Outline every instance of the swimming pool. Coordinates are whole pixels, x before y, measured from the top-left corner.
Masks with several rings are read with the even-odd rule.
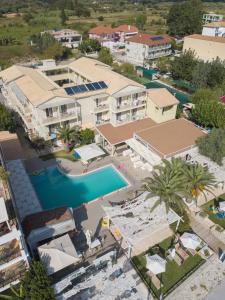
[[[125,187],[129,184],[112,165],[110,165],[80,176],[66,176],[60,172],[57,166],[51,167],[44,170],[38,175],[30,176],[30,178],[43,209],[48,209],[62,206],[73,207],[77,207],[83,204],[91,201],[97,198]]]

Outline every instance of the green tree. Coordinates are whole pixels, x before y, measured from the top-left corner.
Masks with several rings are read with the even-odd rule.
[[[101,47],[101,45],[98,40],[92,39],[85,39],[87,40],[83,40],[79,46],[79,50],[83,53],[96,52],[100,51]]]
[[[170,67],[170,59],[167,57],[161,57],[157,59],[156,64],[157,69],[161,72],[159,73],[167,73],[169,71]]]
[[[223,83],[225,79],[225,73],[224,62],[223,62],[218,58],[214,60],[210,63],[210,71],[208,75],[208,86],[212,88],[217,86],[218,85]]]
[[[182,79],[187,81],[191,81],[192,79],[192,75],[193,71],[197,64],[197,60],[195,58],[194,52],[190,50],[188,50],[181,54],[180,57],[175,57],[173,61],[171,61],[171,69],[172,77],[175,79]]]
[[[58,130],[57,135],[58,139],[62,141],[65,145],[65,149],[68,153],[70,149],[70,144],[74,138],[74,135],[76,131],[77,130],[73,127],[68,126],[70,125],[64,125],[58,128]]]
[[[64,25],[65,25],[67,20],[68,20],[68,18],[66,14],[64,9],[62,8],[60,15],[61,20],[61,24]]]
[[[83,145],[90,144],[94,142],[94,138],[95,136],[94,131],[88,128],[85,129],[81,130],[80,129],[79,137],[81,145]]]
[[[197,88],[206,88],[208,85],[208,80],[211,67],[210,68],[210,63],[206,63],[202,61],[198,62],[193,70],[192,77],[192,84]]]
[[[3,185],[5,185],[10,175],[11,174],[7,171],[1,166],[0,167],[0,180],[2,181]]]
[[[197,140],[197,144],[199,148],[199,152],[203,155],[208,157],[219,165],[222,165],[223,158],[225,157],[225,129],[221,128],[217,129],[215,128],[207,135],[202,137]]]
[[[145,25],[147,21],[147,15],[145,14],[138,14],[135,21],[136,25],[137,26],[139,30],[143,30]]]
[[[201,0],[190,0],[180,3],[174,3],[171,7],[167,17],[167,24],[169,32],[170,35],[174,36],[179,35],[177,36],[182,36],[189,35],[195,33],[200,33],[202,29],[202,21],[203,9]]]
[[[5,107],[4,105],[0,104],[0,131],[4,131],[4,130],[12,132],[15,132],[16,126],[15,117],[13,112]]]
[[[24,14],[23,15],[23,20],[27,23],[28,23],[34,18],[32,14],[29,12]]]
[[[103,16],[99,16],[98,19],[100,21],[104,21],[104,17]]]
[[[100,61],[108,65],[112,65],[113,61],[113,59],[109,49],[105,47],[102,47],[100,51],[99,50],[98,58]]]

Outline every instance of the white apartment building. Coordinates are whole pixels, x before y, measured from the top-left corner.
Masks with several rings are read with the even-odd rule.
[[[21,277],[28,268],[28,259],[29,255],[21,229],[20,225],[17,220],[15,215],[13,194],[11,192],[10,186],[6,183],[0,182],[0,292],[1,292],[11,287],[10,286],[18,283]],[[17,144],[12,143],[11,136],[15,136],[14,134],[10,134],[7,132],[0,132],[0,163],[5,169],[5,160],[12,159],[10,149],[8,152],[7,144],[5,148],[4,143],[17,147]]]
[[[205,14],[203,16],[203,21],[206,23],[204,24],[211,22],[215,22],[224,20],[223,19],[223,15],[213,13],[212,11],[211,13]]]
[[[0,77],[3,83],[2,92],[6,99],[6,104],[18,112],[24,123],[25,127],[29,134],[37,135],[47,140],[55,140],[57,129],[60,125],[67,124],[71,126],[78,125],[85,127],[93,128],[97,125],[109,122],[116,126],[128,122],[141,119],[146,116],[146,91],[144,86],[133,81],[117,73],[113,72],[109,66],[91,58],[82,57],[67,65],[63,65],[36,69],[15,65],[7,69],[0,72]]]
[[[220,37],[224,37],[225,39],[225,21],[218,21],[220,22],[215,22],[209,23],[203,26],[202,35],[209,36]]]
[[[170,55],[172,51],[171,48],[171,39],[169,36],[163,35],[155,35],[145,34],[141,33],[127,39],[125,43],[126,59],[128,61],[133,64],[138,65],[144,65],[147,59],[148,60],[155,59],[161,57]]]
[[[77,32],[77,31],[69,29],[62,29],[58,30],[49,30],[41,33],[48,33],[52,35],[55,39],[56,40],[64,46],[70,48],[78,48],[80,44],[82,41],[82,35]]]

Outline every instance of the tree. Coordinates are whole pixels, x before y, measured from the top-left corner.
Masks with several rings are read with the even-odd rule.
[[[113,61],[113,59],[109,49],[105,47],[102,47],[100,51],[99,52],[98,59],[102,62],[108,65],[112,65]]]
[[[169,71],[170,67],[170,61],[168,57],[161,57],[157,59],[156,64],[157,69],[161,72],[159,73],[167,73]]]
[[[87,40],[83,40],[79,46],[79,50],[83,53],[97,52],[100,51],[101,47],[101,45],[98,40],[92,39],[85,39]]]
[[[11,132],[15,132],[16,126],[15,117],[13,111],[10,110],[5,107],[4,105],[0,104],[0,131],[4,131],[5,130]]]
[[[210,71],[210,65],[208,62],[206,63],[202,61],[198,62],[193,70],[192,77],[192,81],[193,85],[197,88],[206,88],[208,85],[208,79]]]
[[[79,134],[80,141],[81,145],[84,145],[93,143],[95,135],[93,130],[92,130],[88,128],[81,130]]]
[[[137,15],[135,23],[139,30],[143,30],[147,20],[147,15],[145,14],[141,14]]]
[[[218,58],[214,60],[210,63],[210,70],[208,76],[208,86],[212,88],[218,85],[223,83],[225,79],[225,73],[224,62],[223,62]]]
[[[67,20],[68,20],[68,18],[66,14],[64,9],[62,8],[60,15],[61,20],[61,24],[64,25],[65,25]]]
[[[201,0],[188,0],[188,1],[181,3],[174,3],[171,7],[169,13],[167,17],[167,24],[169,32],[170,35],[175,36],[182,36],[189,35],[195,33],[200,33],[202,29],[202,19],[203,11],[202,4]]]
[[[29,23],[31,19],[32,20],[33,19],[33,15],[29,12],[24,14],[23,15],[23,20],[27,23]]]
[[[98,19],[100,21],[104,21],[104,17],[103,16],[99,16]]]
[[[197,140],[197,144],[199,148],[199,152],[203,155],[208,157],[219,165],[222,165],[223,158],[225,157],[225,129],[221,128],[219,129],[215,129],[215,128],[207,135],[202,137]]]
[[[0,180],[2,181],[3,185],[5,185],[10,175],[11,174],[7,171],[1,166],[0,167]]]
[[[174,205],[179,208],[180,211],[183,211],[184,203],[182,200],[183,188],[183,181],[182,170],[181,166],[183,166],[183,162],[179,159],[173,159],[172,163],[166,160],[163,160],[163,166],[159,166],[154,169],[151,177],[145,178],[143,185],[143,189],[148,192],[148,198],[154,197],[158,197],[152,209],[153,210],[160,204],[164,203],[167,211],[168,211],[170,207]]]
[[[214,175],[209,172],[207,168],[199,164],[193,165],[186,164],[183,170],[184,178],[184,179],[186,183],[186,190],[190,198],[193,198],[197,204],[198,197],[202,194],[204,195],[205,199],[207,199],[205,193],[208,192],[214,195],[213,193],[213,189],[216,185],[216,181]]]
[[[64,125],[58,128],[58,130],[57,135],[59,140],[60,139],[65,145],[65,149],[68,153],[70,148],[70,143],[73,139],[74,138],[74,134],[76,130],[74,127],[70,127],[69,125]]]
[[[171,61],[171,69],[172,77],[175,79],[181,79],[189,81],[193,80],[192,79],[192,73],[194,69],[197,64],[197,60],[195,58],[194,52],[190,50],[188,50],[181,54],[180,57],[175,57],[173,61]]]

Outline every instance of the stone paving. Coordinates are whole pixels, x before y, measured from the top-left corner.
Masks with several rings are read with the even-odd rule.
[[[178,287],[170,294],[165,299],[172,300],[203,300],[211,290],[221,283],[221,282],[225,277],[225,271],[224,264],[218,259],[216,255],[213,255],[210,259],[197,270],[189,277]]]

